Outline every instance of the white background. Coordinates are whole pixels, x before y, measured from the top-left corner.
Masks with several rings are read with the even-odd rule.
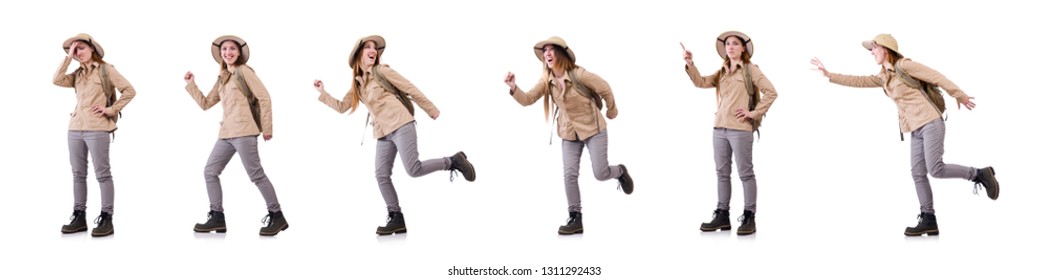
[[[1041,71],[1046,21],[1033,2],[841,1],[356,1],[260,3],[249,1],[102,2],[76,1],[35,1],[4,4],[0,12],[3,92],[0,209],[5,227],[0,231],[0,278],[232,278],[488,279],[447,275],[448,268],[601,266],[603,275],[586,279],[693,279],[711,277],[913,278],[963,276],[1044,277],[1044,184],[1041,179],[1045,149],[1036,135],[1043,132]],[[896,107],[878,88],[856,89],[830,84],[807,63],[817,55],[833,73],[872,74],[880,69],[860,43],[880,33],[893,33],[904,55],[937,69],[977,99],[976,111],[958,111],[950,97],[945,162],[996,168],[1003,191],[997,202],[972,194],[970,181],[932,179],[941,237],[903,238],[903,228],[914,225],[919,209],[909,169],[909,142],[898,142]],[[476,182],[448,181],[446,171],[409,179],[398,160],[393,175],[411,233],[377,238],[373,229],[384,222],[385,208],[373,177],[374,138],[363,126],[366,109],[341,116],[319,102],[311,81],[319,78],[340,99],[351,81],[347,58],[357,37],[382,34],[389,44],[382,59],[418,86],[443,112],[438,120],[419,118],[419,149],[423,160],[466,151],[479,174]],[[714,47],[715,37],[725,30],[742,30],[755,40],[755,59],[780,94],[764,123],[754,158],[759,187],[758,234],[745,238],[726,232],[700,233],[698,224],[708,220],[717,200],[709,130],[715,107],[714,89],[694,89],[683,70],[679,41],[691,49],[701,73],[712,73],[720,63]],[[530,47],[553,34],[565,38],[583,66],[611,83],[621,114],[610,122],[610,162],[627,164],[637,188],[631,197],[615,190],[616,181],[596,182],[585,154],[580,177],[587,233],[563,238],[554,232],[567,218],[559,144],[547,145],[550,125],[542,121],[541,105],[522,108],[508,96],[502,77],[512,70],[523,88],[535,84],[541,68]],[[291,227],[274,238],[257,237],[265,204],[235,159],[222,176],[229,231],[226,235],[194,234],[189,227],[206,219],[208,204],[201,172],[217,136],[221,108],[201,111],[184,90],[183,73],[193,70],[200,85],[211,85],[218,69],[208,50],[211,40],[226,33],[241,36],[252,46],[250,63],[273,96],[274,140],[259,144],[264,167],[273,183]],[[72,205],[66,131],[74,90],[53,86],[50,78],[63,58],[61,41],[82,31],[92,35],[104,46],[106,57],[134,86],[139,95],[125,108],[111,158],[116,187],[115,236],[105,238],[59,234]],[[99,214],[98,188],[92,173],[89,181],[89,219]],[[742,190],[734,173],[733,217],[742,213]]]

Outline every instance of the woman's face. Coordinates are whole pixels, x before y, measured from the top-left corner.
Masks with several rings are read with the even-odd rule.
[[[741,57],[741,55],[745,49],[745,47],[742,42],[738,37],[734,36],[729,36],[725,41],[724,45],[726,53],[729,59],[734,60],[739,60]]]
[[[376,43],[373,41],[366,41],[360,51],[359,61],[360,65],[366,68],[370,68],[376,63],[378,51],[376,47]]]
[[[77,41],[75,49],[75,55],[77,60],[81,63],[87,63],[91,61],[93,57],[94,51],[93,47],[88,43],[84,41]]]
[[[559,59],[556,54],[556,52],[554,49],[554,45],[550,44],[546,44],[548,45],[543,46],[543,51],[544,57],[547,67],[551,69],[555,66]]]
[[[233,65],[238,59],[240,55],[240,49],[238,45],[233,40],[227,40],[222,42],[220,46],[220,53],[224,62],[228,65]]]
[[[886,51],[887,51],[884,47],[875,44],[873,48],[870,50],[871,54],[874,58],[876,64],[881,65],[884,63],[886,55]]]

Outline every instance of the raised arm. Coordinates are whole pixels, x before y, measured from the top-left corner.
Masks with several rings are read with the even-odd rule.
[[[525,92],[516,85],[515,80],[515,74],[509,72],[506,77],[505,83],[510,86],[510,94],[517,102],[523,106],[528,106],[533,104],[539,100],[544,95],[548,93],[548,80],[544,75],[529,91]]]
[[[230,75],[226,72],[222,73],[211,90],[206,97],[204,96],[195,83],[195,76],[192,72],[187,72],[184,78],[187,84],[185,88],[191,97],[203,110],[207,110],[212,107],[220,101],[219,87],[222,85],[222,81],[228,80]]]

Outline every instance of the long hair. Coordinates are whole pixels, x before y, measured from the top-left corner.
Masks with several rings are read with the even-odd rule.
[[[894,66],[898,61],[904,58],[904,56],[890,49],[883,47],[882,47],[885,51],[885,61]],[[882,70],[884,68],[883,64],[882,66]]]
[[[356,77],[363,77],[365,70],[360,62],[361,54],[364,48],[360,47],[351,57],[357,57],[357,60],[352,63],[352,72],[353,72],[351,86],[348,94],[350,97],[350,104],[351,108],[350,113],[355,112],[359,105],[361,100],[362,84],[356,80]],[[374,66],[380,65],[381,53],[377,53],[376,56]]]
[[[550,77],[554,77],[554,69],[562,70],[568,75],[568,71],[572,71],[578,67],[575,62],[570,60],[566,50],[558,45],[552,45],[552,48],[557,61],[552,68],[548,67],[544,61],[543,64],[543,73],[542,80],[547,82]],[[543,96],[544,113],[545,119],[548,123],[550,115],[550,109],[553,105],[553,101],[550,97],[551,93],[547,83],[547,94]]]

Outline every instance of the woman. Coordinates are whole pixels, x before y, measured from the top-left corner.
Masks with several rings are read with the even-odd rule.
[[[712,221],[701,225],[701,231],[731,230],[729,207],[731,195],[731,165],[733,153],[743,187],[744,195],[744,209],[737,235],[753,234],[756,230],[755,219],[757,187],[753,164],[753,133],[757,128],[755,124],[761,120],[777,97],[777,93],[772,84],[763,74],[757,65],[750,62],[754,46],[749,36],[737,31],[727,31],[717,37],[716,46],[719,56],[724,60],[719,70],[711,75],[701,76],[693,63],[691,52],[684,48],[685,69],[696,88],[716,88],[717,106],[713,128],[713,149],[717,178],[718,200]],[[757,91],[763,94],[763,98],[758,98]]]
[[[62,47],[68,53],[55,73],[53,83],[59,87],[74,87],[77,101],[75,109],[71,114],[68,136],[68,144],[73,175],[74,210],[69,224],[62,227],[63,234],[87,231],[86,213],[87,187],[86,181],[88,158],[90,154],[96,177],[101,189],[101,213],[95,220],[96,227],[92,231],[92,236],[107,236],[114,233],[112,218],[114,207],[114,185],[110,170],[110,134],[117,129],[116,121],[121,111],[136,95],[135,89],[114,67],[103,60],[104,52],[102,46],[88,34],[79,34],[64,41]],[[66,73],[70,63],[75,58],[81,66],[72,73]],[[121,94],[116,98],[114,89],[119,90]]]
[[[560,227],[558,233],[564,235],[583,233],[582,209],[578,182],[580,159],[584,147],[588,149],[595,178],[600,181],[617,179],[621,190],[627,195],[633,192],[633,182],[624,165],[610,166],[608,162],[608,137],[606,120],[600,115],[601,100],[606,101],[607,105],[606,117],[610,120],[616,118],[618,111],[611,88],[602,78],[575,64],[575,55],[564,40],[555,36],[534,44],[534,53],[544,66],[541,78],[527,93],[519,88],[515,82],[515,75],[511,72],[507,74],[504,81],[510,88],[509,94],[523,106],[530,106],[542,98],[546,117],[548,122],[551,103],[555,105],[554,113],[558,126],[558,134],[562,139],[562,155],[564,167],[564,181],[568,204],[569,217],[566,225]]]
[[[210,205],[207,222],[193,226],[196,232],[226,232],[221,185],[219,176],[232,158],[234,154],[238,154],[250,178],[262,194],[268,209],[268,214],[263,220],[264,227],[260,228],[259,235],[272,236],[288,228],[288,224],[283,214],[273,186],[260,163],[257,142],[259,133],[266,142],[272,139],[272,116],[270,96],[253,69],[246,64],[250,56],[250,48],[244,40],[236,36],[227,35],[216,38],[211,45],[212,56],[220,66],[218,79],[208,95],[204,96],[195,83],[195,76],[190,71],[185,74],[186,90],[201,108],[207,110],[222,100],[223,117],[220,127],[219,137],[206,163],[204,174]]]
[[[417,104],[434,120],[439,116],[440,112],[432,102],[408,80],[388,66],[380,63],[380,59],[386,45],[383,37],[375,35],[360,38],[354,45],[349,60],[349,64],[353,71],[352,86],[340,102],[325,91],[323,81],[314,80],[314,87],[320,93],[319,100],[339,113],[355,112],[361,102],[369,110],[374,136],[377,140],[376,147],[375,172],[381,194],[386,203],[387,215],[386,225],[377,227],[376,234],[381,235],[388,235],[396,233],[406,233],[407,229],[396,191],[391,180],[392,168],[398,151],[409,177],[418,177],[440,170],[460,171],[466,180],[471,182],[475,180],[475,169],[462,151],[448,157],[420,161],[417,146],[417,137],[412,100]]]
[[[932,193],[928,175],[937,178],[961,178],[975,182],[977,192],[979,186],[985,187],[987,195],[991,200],[996,200],[999,194],[999,187],[993,167],[978,168],[943,163],[945,127],[940,109],[931,102],[930,96],[923,93],[920,86],[915,87],[908,84],[907,79],[919,81],[939,86],[957,100],[958,110],[962,104],[971,111],[976,105],[969,96],[955,84],[933,69],[904,57],[901,53],[896,39],[889,34],[879,34],[872,40],[862,42],[863,47],[870,51],[875,63],[881,66],[880,72],[874,75],[864,76],[854,76],[838,74],[827,71],[819,59],[813,58],[811,62],[830,82],[851,87],[881,87],[889,98],[895,102],[899,110],[900,133],[911,133],[911,174],[915,182],[921,212],[918,217],[918,224],[914,227],[907,227],[904,232],[905,236],[938,235],[939,231],[933,206]]]

